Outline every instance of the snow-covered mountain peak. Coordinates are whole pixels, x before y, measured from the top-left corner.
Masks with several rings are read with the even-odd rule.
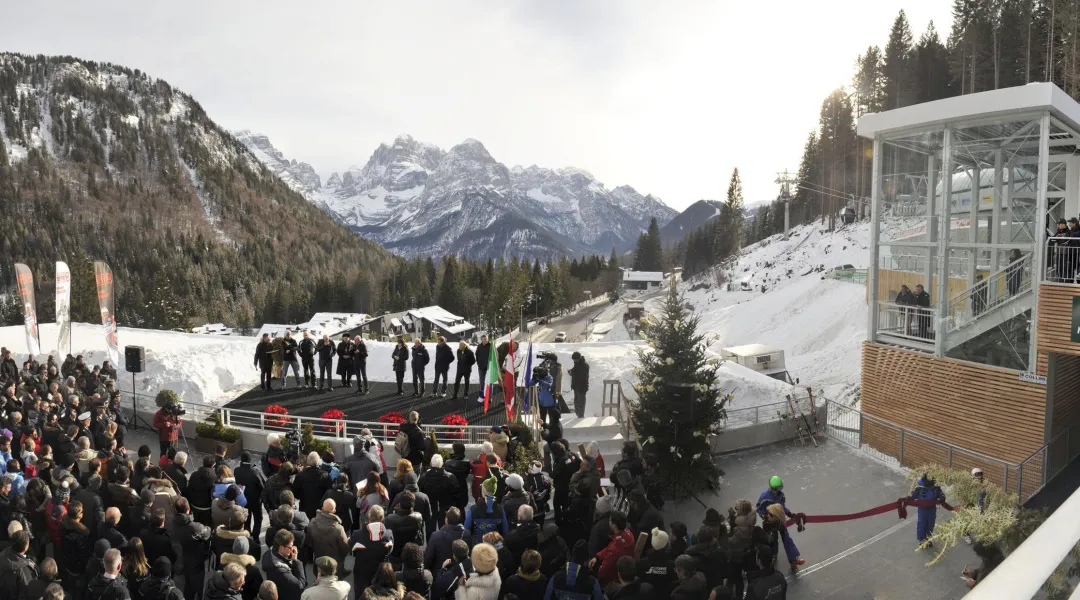
[[[233,136],[250,150],[260,162],[294,189],[302,194],[315,192],[322,188],[322,180],[311,165],[286,158],[283,153],[274,146],[266,135],[248,130],[232,131]]]

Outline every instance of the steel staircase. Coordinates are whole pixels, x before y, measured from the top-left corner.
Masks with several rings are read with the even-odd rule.
[[[939,328],[945,328],[945,351],[949,350],[976,338],[1031,310],[1034,304],[1031,267],[1031,253],[1021,258],[950,299]]]

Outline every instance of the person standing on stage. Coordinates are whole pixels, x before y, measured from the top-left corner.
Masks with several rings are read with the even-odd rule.
[[[395,373],[397,385],[397,395],[404,395],[403,386],[404,377],[409,359],[409,350],[402,337],[398,337],[397,342],[392,355],[393,365],[393,369]]]
[[[457,364],[454,391],[451,399],[455,401],[458,397],[459,389],[462,379],[464,379],[464,393],[463,398],[467,398],[469,394],[471,372],[473,366],[476,362],[476,358],[473,352],[465,341],[460,341],[456,360]],[[479,382],[482,388],[483,381]]]
[[[480,389],[477,403],[483,403],[484,389],[486,381],[486,375],[490,358],[491,346],[487,335],[483,335],[479,344],[475,352],[475,360],[478,371],[478,386]]]
[[[299,353],[304,375],[305,387],[310,388],[314,388],[316,379],[314,364],[314,359],[316,351],[316,342],[310,337],[309,332],[305,330],[303,333],[303,337],[299,345]]]
[[[434,370],[435,372],[433,397],[444,398],[446,394],[448,382],[448,373],[451,363],[455,361],[454,353],[447,344],[445,337],[440,336],[436,345],[435,364]],[[442,382],[442,389],[439,388],[440,378]]]
[[[282,343],[282,370],[281,377],[283,390],[287,387],[287,374],[291,366],[294,378],[297,383],[297,387],[299,387],[299,367],[297,359],[297,354],[298,344],[289,331],[286,331],[284,339]]]
[[[413,397],[422,397],[425,390],[425,369],[430,360],[429,354],[426,348],[423,344],[420,339],[415,339],[411,354],[411,363],[413,379],[414,393]]]
[[[337,349],[338,363],[337,372],[341,379],[341,383],[342,387],[351,387],[351,378],[353,370],[353,356],[354,346],[347,334],[342,336],[342,341],[338,344]]]
[[[366,373],[366,359],[368,355],[368,351],[362,337],[358,335],[353,340],[354,347],[353,356],[353,370],[356,375],[357,389],[357,395],[363,395],[367,394],[369,390],[368,379]]]
[[[260,371],[260,388],[265,391],[271,390],[272,381],[273,357],[273,350],[269,333],[264,333],[255,351],[254,364]]]
[[[324,389],[324,382],[325,380],[327,390],[332,392],[332,365],[333,359],[336,349],[334,344],[328,335],[323,335],[322,339],[317,344],[315,350],[319,357],[319,374],[318,383],[320,392]]]

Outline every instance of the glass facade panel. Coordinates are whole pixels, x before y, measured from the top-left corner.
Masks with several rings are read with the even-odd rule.
[[[934,201],[934,191],[939,182],[942,162],[943,130],[915,134],[886,140],[882,145],[879,204],[880,241],[884,244],[896,241],[929,244],[936,243],[936,223]]]

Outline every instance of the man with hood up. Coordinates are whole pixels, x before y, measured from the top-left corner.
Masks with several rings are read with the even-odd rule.
[[[910,496],[910,500],[930,501],[936,503],[932,506],[918,508],[917,529],[917,538],[920,544],[927,540],[933,533],[936,520],[937,504],[945,501],[945,495],[935,480],[924,473],[918,479]],[[932,542],[928,542],[928,547],[933,547]]]

